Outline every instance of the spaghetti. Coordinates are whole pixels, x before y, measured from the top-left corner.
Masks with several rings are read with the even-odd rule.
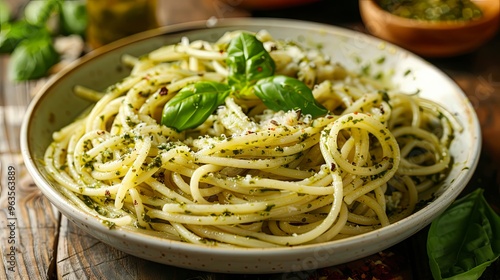
[[[295,43],[274,40],[265,30],[256,34],[276,64],[276,73],[297,78],[311,88],[315,99],[330,112],[315,118],[296,110],[273,112],[257,98],[227,97],[224,103],[198,127],[181,131],[160,124],[162,108],[184,87],[198,81],[226,82],[229,71],[226,64],[228,43],[243,31],[234,31],[226,34],[214,43],[199,40],[191,42],[185,37],[177,44],[162,47],[140,58],[124,56],[125,63],[132,66],[131,75],[100,93],[78,86],[77,93],[99,99],[85,115],[53,134],[53,143],[47,148],[44,160],[47,169],[60,186],[60,191],[83,210],[97,217],[110,227],[118,226],[174,240],[219,246],[264,247],[289,246],[335,240],[364,233],[388,225],[413,213],[418,202],[419,193],[430,188],[445,177],[451,160],[447,149],[455,131],[451,115],[437,104],[414,95],[403,94],[367,77],[350,72],[340,65],[332,62],[319,51],[304,48]]]

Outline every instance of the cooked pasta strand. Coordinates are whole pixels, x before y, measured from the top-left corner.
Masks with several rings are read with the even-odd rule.
[[[140,58],[124,55],[123,62],[132,68],[131,74],[102,93],[83,87],[75,87],[80,97],[96,103],[79,118],[53,135],[53,141],[46,150],[44,164],[61,191],[72,203],[102,220],[109,226],[118,226],[159,237],[210,246],[264,248],[326,242],[365,233],[390,224],[411,215],[417,208],[419,193],[427,190],[444,177],[452,160],[448,147],[460,125],[443,107],[414,95],[405,95],[389,85],[349,71],[317,50],[304,48],[297,43],[274,40],[266,30],[256,34],[276,64],[276,74],[293,76],[312,88],[313,96],[330,112],[315,118],[296,110],[273,112],[258,98],[248,93],[231,95],[198,127],[180,131],[161,124],[162,108],[187,85],[201,81],[226,82],[231,72],[226,61],[228,57],[227,44],[244,30],[226,33],[215,43],[184,38],[177,44],[162,47]]]

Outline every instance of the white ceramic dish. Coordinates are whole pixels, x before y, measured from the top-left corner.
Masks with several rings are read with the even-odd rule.
[[[457,197],[471,177],[477,163],[480,152],[481,134],[476,114],[463,92],[451,79],[434,67],[413,54],[378,39],[356,32],[328,25],[287,20],[265,19],[227,19],[208,27],[205,22],[189,23],[166,27],[140,34],[109,45],[80,60],[51,79],[31,104],[24,119],[21,138],[22,152],[28,170],[43,193],[68,219],[99,240],[127,253],[156,262],[198,270],[234,273],[260,273],[287,272],[313,269],[348,262],[383,250],[407,238],[427,225]],[[266,29],[277,39],[287,38],[322,46],[323,50],[350,69],[357,70],[369,63],[373,72],[393,73],[393,82],[409,93],[419,91],[422,96],[438,102],[454,113],[464,128],[463,132],[456,135],[451,147],[454,163],[449,176],[436,193],[433,202],[409,217],[387,227],[355,237],[321,244],[275,249],[228,249],[205,247],[162,239],[132,232],[119,228],[110,230],[94,217],[87,215],[65,199],[54,187],[41,162],[44,151],[51,140],[51,134],[68,123],[89,105],[71,93],[72,87],[78,84],[98,89],[102,89],[128,74],[120,65],[120,56],[127,53],[136,55],[148,52],[164,44],[178,42],[182,36],[213,41],[227,31],[237,29],[256,31]],[[382,58],[386,58],[383,63],[374,63]]]

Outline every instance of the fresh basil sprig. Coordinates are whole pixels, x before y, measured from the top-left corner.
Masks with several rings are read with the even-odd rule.
[[[308,114],[317,117],[325,114],[329,111],[316,102],[310,88],[298,79],[285,76],[274,76],[275,63],[271,56],[264,47],[263,43],[250,33],[243,33],[232,39],[227,49],[228,56],[226,61],[229,71],[227,84],[211,82],[198,82],[183,89],[171,100],[164,105],[161,124],[174,128],[179,131],[195,127],[203,123],[217,107],[223,103],[226,97],[233,95],[237,98],[260,98],[266,106],[275,111],[301,110],[304,114]]]
[[[253,35],[248,33],[242,33],[232,40],[229,45],[227,50],[228,56],[226,63],[229,69],[228,84],[240,90],[253,84],[260,79],[268,77],[274,74],[275,68],[275,62],[264,47],[262,42]]]
[[[64,35],[76,34],[84,37],[87,25],[88,20],[86,6],[85,1],[76,1],[63,1],[60,5],[59,22],[60,20],[60,32]]]
[[[500,218],[488,204],[483,195],[483,190],[479,189],[456,201],[442,214],[437,219],[432,222],[428,233],[427,244],[427,250],[429,258],[429,263],[434,279],[477,279],[481,276],[485,269],[499,257],[500,253]]]
[[[54,65],[59,61],[59,55],[53,45],[50,37],[42,35],[31,39],[22,41],[14,50],[11,55],[8,66],[8,73],[9,79],[16,81],[20,81],[39,78],[43,77],[48,69]]]
[[[166,126],[174,128],[179,131],[196,127],[203,123],[214,111],[219,106],[223,104],[225,99],[230,93],[230,87],[226,84],[210,81],[203,81],[191,84],[185,87],[181,90],[171,99],[167,102],[163,109],[161,123]]]
[[[57,21],[56,30],[50,30],[65,35],[75,34],[84,36],[87,24],[86,2],[82,0],[39,0],[37,1],[31,1],[25,6],[24,13],[26,20],[33,24],[42,25],[46,25],[53,16]]]
[[[39,0],[37,1],[29,1],[24,9],[23,18],[17,20],[12,22],[7,21],[2,23],[0,29],[0,53],[11,53],[12,56],[9,62],[9,76],[12,80],[17,81],[36,79],[45,76],[53,65],[59,62],[60,56],[56,52],[52,42],[53,36],[60,34],[64,35],[75,34],[83,36],[87,23],[85,4],[83,0],[72,1],[68,0]],[[58,24],[49,24],[56,15],[60,29],[55,28]]]
[[[293,110],[301,110],[302,113],[309,114],[313,117],[317,117],[328,113],[328,110],[318,103],[316,102],[311,89],[298,79],[286,76],[278,75],[259,80],[254,87],[254,92],[263,102],[267,107],[275,111],[295,109]]]
[[[33,24],[28,22],[29,21],[21,20],[20,21],[9,23],[11,22],[7,22],[2,24],[0,30],[0,53],[10,53],[18,46],[20,42],[28,38],[32,38],[36,36],[40,35],[40,33],[48,33],[44,28]]]

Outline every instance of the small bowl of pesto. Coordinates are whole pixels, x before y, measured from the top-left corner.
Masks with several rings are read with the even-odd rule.
[[[500,27],[500,0],[359,0],[360,14],[367,29],[371,34],[398,45],[422,56],[429,57],[447,57],[460,55],[472,52],[494,36]]]

